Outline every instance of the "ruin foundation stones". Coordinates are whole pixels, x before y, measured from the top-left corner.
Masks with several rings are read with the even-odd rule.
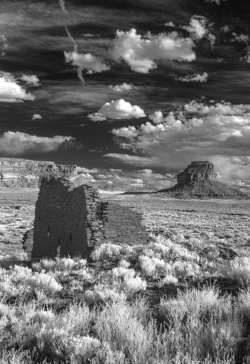
[[[129,245],[146,243],[148,238],[148,234],[142,223],[142,214],[131,209],[113,202],[106,202],[101,200],[97,189],[93,186],[85,182],[82,176],[60,177],[43,177],[41,181],[40,192],[36,205],[32,254],[32,258],[41,258],[46,257],[53,258],[58,256],[58,250],[61,257],[72,256],[79,256],[88,258],[93,248],[105,242],[111,241],[115,244],[122,244]],[[31,241],[31,236],[29,233],[28,240]]]

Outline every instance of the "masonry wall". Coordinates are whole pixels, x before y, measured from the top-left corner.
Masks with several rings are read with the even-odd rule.
[[[97,207],[99,200],[98,191],[91,186],[83,184],[82,177],[76,178],[42,178],[40,192],[36,206],[34,228],[34,239],[32,257],[37,258],[48,257],[52,258],[57,256],[58,247],[60,247],[60,256],[74,256],[79,255],[83,257],[88,257],[89,245],[94,244],[96,236],[92,229],[92,219],[96,219]]]
[[[103,202],[104,207],[103,209],[103,213],[104,231],[105,239],[109,240],[116,244],[132,245],[143,244],[147,242],[148,238],[148,234],[145,228],[142,223],[142,213],[137,212],[130,208],[113,202]]]
[[[145,228],[142,224],[142,214],[131,209],[113,202],[101,201],[98,190],[94,187],[85,183],[81,176],[79,177],[66,177],[62,178],[51,177],[42,179],[39,196],[36,205],[33,240],[32,258],[41,258],[46,257],[53,258],[57,256],[59,247],[61,257],[70,256],[79,256],[87,258],[94,247],[98,246],[105,242],[110,241],[115,244],[133,245],[146,243],[148,238],[148,234]],[[32,230],[24,238],[24,245],[30,250],[32,237]]]

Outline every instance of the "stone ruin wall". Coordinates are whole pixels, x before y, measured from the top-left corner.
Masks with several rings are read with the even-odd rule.
[[[36,188],[39,186],[41,177],[54,175],[59,176],[66,174],[67,175],[77,175],[77,166],[71,165],[58,165],[53,162],[45,161],[37,161],[29,160],[18,158],[0,158],[0,187],[21,187]]]
[[[58,248],[60,245],[60,256],[80,256],[88,258],[93,248],[100,245],[104,242],[110,241],[115,244],[121,244],[130,245],[147,243],[148,234],[145,228],[142,224],[142,214],[113,202],[101,201],[99,193],[97,189],[91,185],[85,183],[82,177],[59,178],[43,178],[41,182],[41,186],[38,200],[36,206],[34,229],[34,236],[32,240],[33,231],[26,235],[30,250],[32,247],[32,258],[37,258],[48,257],[52,258],[58,256]]]
[[[195,181],[215,180],[217,178],[217,174],[214,171],[214,165],[208,161],[194,161],[196,162],[191,162],[191,164],[183,171],[177,175],[177,184],[180,185],[188,184]]]

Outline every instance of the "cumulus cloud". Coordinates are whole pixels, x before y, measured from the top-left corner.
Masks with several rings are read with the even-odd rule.
[[[168,22],[164,24],[164,26],[175,27],[174,23],[171,21],[172,22]]]
[[[204,73],[200,75],[200,74],[189,75],[184,77],[178,78],[177,80],[185,82],[200,82],[202,83],[207,82],[208,78],[208,75],[205,71]]]
[[[221,31],[226,33],[232,30],[230,28],[228,25],[226,25],[222,27],[221,26],[220,31]]]
[[[39,137],[41,136],[25,134],[27,133],[17,132],[8,131],[3,133],[0,137],[0,151],[1,155],[11,156],[14,155],[21,155],[25,153],[44,152],[49,152],[56,151],[60,148],[67,148],[73,146],[75,138],[68,136]]]
[[[190,33],[191,33],[191,36],[196,39],[202,39],[208,32],[207,28],[206,28],[208,20],[204,17],[195,15],[191,18],[189,26],[182,26],[182,28],[186,30]]]
[[[106,185],[107,184],[127,190],[132,189],[130,188],[146,191],[155,191],[173,186],[175,184],[176,180],[175,176],[172,176],[168,174],[164,174],[156,173],[151,169],[147,168],[148,169],[142,169],[130,171],[119,169],[99,170],[98,173],[94,174],[94,178],[99,185],[102,184]]]
[[[119,100],[108,102],[103,105],[98,111],[97,113],[93,114],[89,114],[88,116],[91,120],[96,121],[105,120],[106,118],[117,119],[126,119],[137,118],[146,117],[146,116],[144,112],[140,107],[136,105],[132,105],[128,102],[122,99],[119,99]]]
[[[172,112],[165,116],[160,110],[149,116],[150,122],[149,121],[139,127],[135,127],[131,126],[115,129],[111,132],[117,137],[127,138],[131,150],[140,150],[152,158],[157,158],[161,165],[170,168],[178,170],[186,166],[191,160],[200,159],[215,161],[220,158],[238,157],[246,164],[250,155],[250,147],[249,143],[250,133],[250,105],[233,105],[229,103],[213,103],[207,104],[200,102],[193,101],[183,107],[182,112]],[[227,165],[235,164],[231,158]],[[226,174],[222,171],[222,178],[226,179]],[[231,178],[237,179],[237,174],[233,178],[233,173],[231,173]],[[239,166],[231,170],[240,170]],[[245,166],[242,170],[250,169]]]
[[[111,88],[113,91],[118,92],[129,91],[133,89],[134,89],[138,88],[136,87],[135,86],[131,84],[124,83],[120,85],[116,85],[114,86],[110,85],[109,88]]]
[[[42,116],[39,114],[33,114],[32,119],[33,120],[42,119]]]
[[[147,73],[151,70],[157,68],[157,65],[155,61],[166,60],[189,61],[193,61],[196,57],[193,51],[194,44],[192,39],[180,37],[176,31],[168,34],[162,33],[155,35],[147,34],[147,38],[145,39],[133,29],[129,31],[125,32],[117,30],[116,34],[116,38],[114,42],[114,47],[111,53],[112,57],[116,60],[122,59],[130,66],[133,71],[141,73]]]
[[[15,80],[14,76],[7,74],[10,76],[6,76],[0,77],[0,102],[8,102],[12,103],[21,102],[24,100],[34,100],[35,98],[36,97],[29,93],[26,93],[26,90],[24,89],[19,85],[17,83]]]
[[[85,54],[81,54],[76,51],[72,51],[74,52],[64,52],[65,60],[66,63],[71,63],[72,65],[77,67],[77,69],[78,77],[82,80],[80,81],[84,81],[83,78],[82,74],[83,70],[87,70],[89,74],[90,73],[99,73],[104,71],[108,71],[110,68],[110,66],[106,65],[101,58],[95,56],[90,53]]]
[[[41,85],[37,76],[35,75],[23,75],[20,77],[20,81],[21,80],[25,82],[29,85],[33,86],[37,86],[36,87]]]
[[[103,115],[97,112],[97,113],[87,115],[89,116],[87,117],[91,120],[96,122],[101,121],[107,120],[106,116]]]
[[[232,34],[234,38],[231,40],[234,41],[243,42],[248,43],[249,39],[249,36],[241,33],[240,35],[235,34],[237,33],[232,33]]]
[[[184,110],[192,113],[205,114],[210,115],[208,116],[230,115],[242,115],[250,113],[250,105],[239,104],[233,105],[230,103],[225,102],[208,104],[202,102],[192,101],[184,106]]]

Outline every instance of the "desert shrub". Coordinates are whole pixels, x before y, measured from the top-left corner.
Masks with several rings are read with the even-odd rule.
[[[173,273],[174,271],[175,275],[183,278],[188,277],[194,277],[200,274],[200,267],[197,263],[193,262],[189,262],[180,260],[176,260],[172,265]]]
[[[146,277],[159,278],[166,275],[166,273],[171,274],[172,274],[172,268],[170,264],[166,263],[163,259],[155,258],[149,258],[148,256],[142,255],[140,255],[138,260],[142,272]]]
[[[237,298],[238,307],[237,305],[238,314],[247,322],[250,322],[250,293],[249,289],[245,290],[241,290]]]
[[[120,293],[116,288],[110,288],[103,284],[98,284],[94,286],[92,290],[86,290],[84,293],[83,297],[86,303],[91,304],[96,304],[103,303],[109,301],[115,301],[126,298],[125,297],[125,295]]]
[[[250,283],[250,257],[236,257],[234,260],[228,261],[224,264],[219,266],[218,269],[219,273],[224,277],[234,279],[241,285],[248,287]]]
[[[91,349],[95,344],[95,340],[89,339],[89,334],[91,323],[93,316],[85,304],[71,304],[68,309],[59,314],[55,314],[52,310],[38,310],[32,304],[19,312],[19,319],[15,324],[14,328],[15,336],[13,340],[14,345],[31,350],[36,357],[38,354],[41,363],[46,357],[53,358],[59,362],[64,358],[69,360],[71,357],[75,359],[79,357],[79,351],[82,350],[82,356],[86,355],[87,357],[91,356]]]
[[[15,266],[13,270],[13,268],[9,270],[3,269],[0,268],[0,297],[5,298],[15,297],[20,296],[20,297],[25,294],[29,291],[28,287],[25,285],[23,281],[26,273],[28,276],[32,273],[31,272],[28,268],[22,269],[24,267],[21,267]]]
[[[143,255],[145,255],[149,257],[153,257],[161,259],[164,258],[166,258],[169,252],[170,248],[166,246],[161,243],[157,242],[151,242],[151,243],[147,245],[147,246],[143,251]]]
[[[191,289],[184,292],[178,291],[177,299],[172,299],[168,300],[162,299],[160,304],[159,309],[161,313],[168,316],[172,316],[172,312],[175,315],[179,313],[181,317],[187,314],[190,316],[195,315],[198,317],[219,309],[222,308],[230,311],[231,303],[228,299],[219,297],[219,291],[212,287],[206,287],[201,290],[195,289]]]
[[[122,249],[123,248],[119,245],[117,245],[109,243],[105,243],[98,247],[93,251],[91,255],[93,260],[103,260],[107,259],[112,260],[117,260],[119,256],[120,257]]]
[[[34,272],[34,274],[30,277],[29,277],[24,280],[24,284],[29,285],[34,292],[35,290],[36,289],[40,289],[47,293],[47,294],[52,295],[56,293],[57,292],[61,291],[62,287],[51,274]]]
[[[166,275],[166,276],[159,280],[157,284],[159,288],[164,287],[162,286],[167,285],[171,284],[176,285],[178,283],[178,279],[172,275],[170,274]]]
[[[192,360],[196,360],[212,362],[227,360],[233,364],[234,354],[241,337],[243,325],[237,314],[233,309],[232,303],[229,297],[219,297],[219,292],[212,288],[206,288],[202,290],[189,290],[183,293],[179,292],[176,299],[165,300],[161,300],[159,308],[160,313],[167,318],[168,325],[168,329],[163,335],[167,349],[166,355],[171,357],[172,359],[176,356],[178,347],[179,354],[189,355]]]
[[[128,296],[132,295],[137,292],[145,290],[147,286],[147,284],[141,277],[137,276],[135,277],[125,277],[124,280],[121,285],[122,289],[127,295]]]
[[[8,350],[4,349],[2,353],[0,353],[0,356],[1,364],[31,364],[34,362],[31,357],[30,353],[27,351],[17,351],[13,349],[12,350]]]
[[[63,258],[58,258],[54,259],[46,259],[48,258],[43,259],[36,263],[31,264],[34,270],[40,271],[45,270],[46,272],[49,271],[69,271],[81,269],[85,267],[86,267],[87,263],[86,259],[76,258],[69,258],[71,257]]]
[[[105,340],[96,352],[96,356],[92,360],[92,364],[98,364],[102,363],[109,364],[128,364],[125,354],[123,351],[112,350],[110,344],[107,342]]]
[[[151,350],[154,350],[154,345],[155,328],[152,321],[147,321],[143,315],[138,315],[137,307],[134,307],[133,304],[129,304],[121,300],[105,305],[103,309],[98,311],[95,326],[95,330],[100,341],[107,341],[112,351],[117,352],[122,352],[127,353],[129,363],[147,363],[151,355]]]

